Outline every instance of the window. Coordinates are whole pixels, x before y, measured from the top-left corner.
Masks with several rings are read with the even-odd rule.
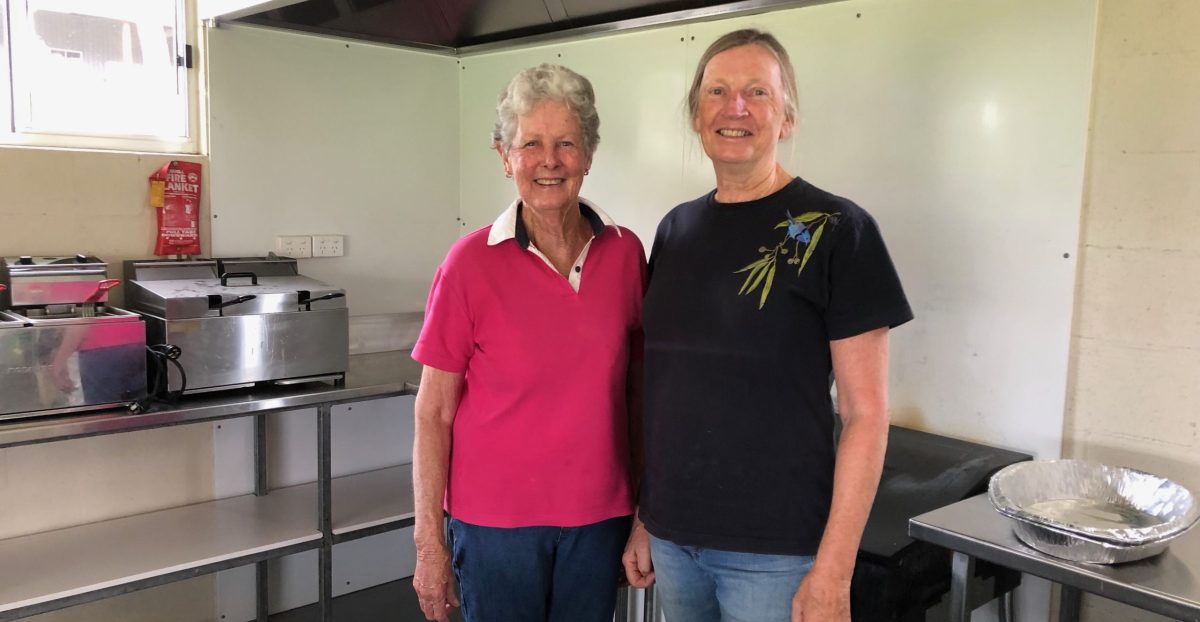
[[[117,2],[91,0],[0,0],[0,142],[11,144],[189,152],[197,152],[197,70],[186,67],[192,58],[188,12],[191,3],[183,0],[124,0]]]

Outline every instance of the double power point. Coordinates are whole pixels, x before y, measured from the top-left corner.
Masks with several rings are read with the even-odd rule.
[[[313,257],[340,257],[345,255],[345,249],[344,236],[339,234],[321,234],[312,236],[312,253]]]
[[[276,236],[275,251],[278,255],[295,258],[326,257],[340,257],[345,255],[345,236],[338,234],[320,234],[316,235],[298,235]]]

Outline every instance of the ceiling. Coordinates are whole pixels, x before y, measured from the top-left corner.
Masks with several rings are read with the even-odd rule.
[[[271,8],[237,17],[235,21],[279,28],[458,53],[472,49],[497,47],[508,43],[630,28],[826,2],[831,0],[745,0],[738,2],[719,0],[306,0],[298,2],[267,3]]]

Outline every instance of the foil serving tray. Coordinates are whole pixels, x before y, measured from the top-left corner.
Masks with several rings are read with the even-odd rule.
[[[1188,489],[1168,479],[1138,470],[1075,460],[1051,460],[1018,463],[1005,468],[994,475],[989,484],[989,498],[997,511],[1016,520],[1015,532],[1022,541],[1040,551],[1070,560],[1100,563],[1116,563],[1136,560],[1163,552],[1169,541],[1191,528],[1200,518],[1200,507]]]

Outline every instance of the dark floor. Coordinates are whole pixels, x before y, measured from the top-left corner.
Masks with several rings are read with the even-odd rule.
[[[333,608],[335,622],[424,622],[410,578],[405,578],[397,581],[343,595],[334,599]],[[270,616],[271,622],[314,622],[318,620],[319,614],[318,606],[314,604]],[[455,610],[450,617],[451,622],[462,622],[462,618]]]

